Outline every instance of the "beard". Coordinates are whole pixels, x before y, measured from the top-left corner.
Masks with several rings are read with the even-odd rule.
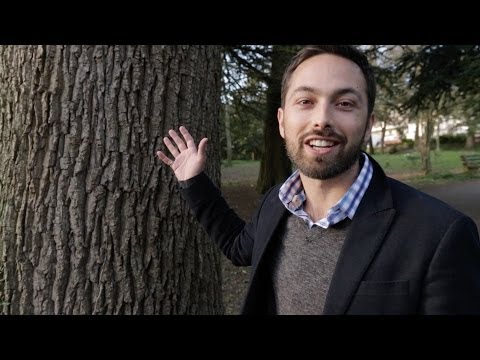
[[[285,145],[288,156],[298,169],[307,177],[320,180],[324,180],[333,178],[343,173],[352,167],[360,158],[365,132],[358,140],[349,145],[345,137],[335,133],[329,128],[319,131],[314,131],[302,137],[297,144],[292,140],[286,137]],[[305,156],[303,147],[305,137],[313,135],[328,137],[337,141],[345,146],[339,154],[334,157],[328,155],[318,155],[313,161]]]

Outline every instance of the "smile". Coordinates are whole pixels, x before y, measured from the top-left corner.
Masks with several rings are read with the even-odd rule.
[[[310,145],[312,147],[322,148],[327,147],[331,147],[335,145],[336,144],[332,141],[322,140],[316,139],[318,140],[312,140],[307,144]]]

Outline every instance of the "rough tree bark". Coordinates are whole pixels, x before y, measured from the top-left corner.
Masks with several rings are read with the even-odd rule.
[[[211,150],[218,142],[221,78],[220,50],[214,46],[0,46],[0,242],[2,249],[4,305],[3,314],[214,314],[223,312],[219,254],[193,219],[178,193],[178,186],[170,169],[162,166],[155,156],[155,150],[163,148],[162,139],[169,129],[185,124],[196,138],[208,135]],[[220,180],[220,152],[209,151],[208,174],[218,185]]]

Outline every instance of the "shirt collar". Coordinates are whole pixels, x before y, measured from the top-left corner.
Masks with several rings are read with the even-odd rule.
[[[326,218],[320,220],[314,223],[303,208],[306,197],[301,180],[299,170],[297,170],[284,182],[279,191],[279,197],[285,208],[295,215],[300,217],[306,221],[310,227],[317,225],[326,228],[339,222],[346,218],[352,219],[369,184],[373,174],[373,168],[366,154],[362,153],[364,160],[362,168],[355,181],[339,201],[328,210]]]

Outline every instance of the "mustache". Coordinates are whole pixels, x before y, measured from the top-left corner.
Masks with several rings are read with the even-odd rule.
[[[326,137],[327,138],[340,142],[345,142],[346,140],[345,136],[342,135],[337,133],[331,128],[326,128],[322,129],[317,129],[313,130],[302,136],[301,140],[303,144],[305,138],[312,136]]]

